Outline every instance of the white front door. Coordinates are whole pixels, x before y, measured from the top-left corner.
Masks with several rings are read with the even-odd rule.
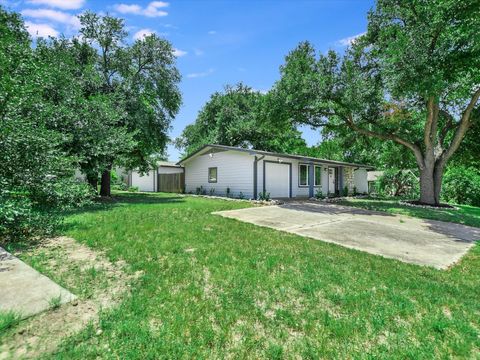
[[[328,193],[335,193],[335,169],[333,168],[329,168],[328,171]]]
[[[275,163],[265,162],[265,191],[270,194],[270,198],[286,198],[290,197],[290,164]]]

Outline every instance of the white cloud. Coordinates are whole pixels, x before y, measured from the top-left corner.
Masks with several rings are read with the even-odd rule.
[[[174,48],[173,54],[177,57],[181,57],[187,54],[187,52],[176,48]]]
[[[149,17],[156,17],[167,16],[168,14],[167,12],[160,9],[168,7],[169,3],[161,1],[152,1],[144,8],[137,4],[118,4],[114,5],[114,9],[122,14],[126,14],[141,15]]]
[[[45,38],[49,36],[56,37],[58,37],[59,33],[58,31],[51,26],[47,24],[42,24],[34,23],[27,21],[26,20],[25,25],[25,26],[30,35],[34,38],[40,37],[44,37]]]
[[[194,54],[197,56],[201,56],[204,55],[204,51],[201,49],[195,48],[194,50]]]
[[[345,38],[338,41],[337,44],[341,46],[348,46],[355,42],[355,40],[364,35],[366,33],[364,32],[359,34]]]
[[[46,5],[46,6],[58,8],[66,10],[70,10],[82,8],[85,2],[85,0],[28,0],[27,2],[32,4],[39,5]]]
[[[189,78],[198,78],[205,77],[210,75],[214,72],[214,68],[213,70],[212,68],[204,72],[192,73],[187,74],[186,77]]]
[[[155,33],[155,31],[151,29],[145,28],[146,29],[141,29],[134,34],[133,37],[134,40],[140,40],[147,36],[148,36]]]
[[[211,35],[215,35],[217,32],[215,30],[211,30],[207,32],[209,33],[207,34]]]
[[[24,9],[21,13],[23,16],[38,19],[45,19],[65,24],[70,26],[76,29],[80,28],[80,22],[77,17],[64,12],[48,9]]]

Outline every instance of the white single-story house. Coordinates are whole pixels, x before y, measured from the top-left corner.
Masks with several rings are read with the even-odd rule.
[[[184,171],[183,167],[174,163],[165,161],[161,161],[157,163],[157,167],[143,174],[138,171],[128,171],[127,185],[130,187],[137,187],[139,191],[148,192],[154,192],[163,191],[168,192],[170,191],[175,192],[179,192],[183,191],[183,182],[184,184],[183,175]],[[160,175],[171,175],[173,174],[179,174],[178,179],[174,176],[169,176],[163,177]],[[167,180],[168,177],[168,183],[162,183],[162,179]]]
[[[185,191],[194,193],[201,189],[208,193],[220,195],[241,196],[254,199],[258,198],[261,192],[269,193],[271,198],[302,198],[313,197],[317,191],[321,191],[324,195],[335,194],[340,194],[346,186],[350,192],[368,193],[367,172],[372,166],[321,159],[299,155],[283,154],[257,150],[219,145],[206,145],[177,163],[185,169]]]

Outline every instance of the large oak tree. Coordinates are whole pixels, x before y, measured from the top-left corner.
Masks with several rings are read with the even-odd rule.
[[[413,153],[420,172],[420,201],[426,204],[439,205],[442,179],[447,163],[460,146],[473,121],[478,121],[480,89],[480,2],[476,0],[378,0],[374,9],[368,15],[368,32],[355,40],[343,56],[333,52],[317,56],[310,43],[302,43],[288,55],[281,69],[281,79],[273,89],[290,122],[307,124],[315,127],[326,126],[331,128],[346,127],[359,134],[399,144]]]

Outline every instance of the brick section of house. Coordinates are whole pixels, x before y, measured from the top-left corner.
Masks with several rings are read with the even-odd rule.
[[[343,184],[348,187],[349,193],[353,193],[353,189],[355,185],[354,182],[354,173],[353,168],[349,167],[344,167],[343,174],[344,180]]]

